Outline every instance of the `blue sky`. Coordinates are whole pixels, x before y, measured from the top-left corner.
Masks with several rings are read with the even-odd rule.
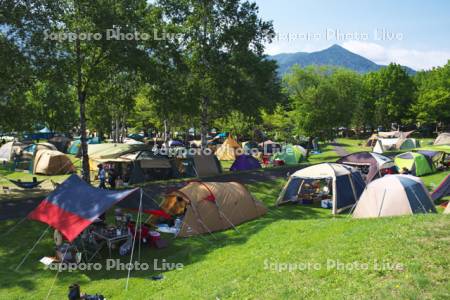
[[[339,1],[325,0],[256,0],[260,10],[260,16],[265,20],[272,20],[278,37],[266,49],[267,54],[275,54],[284,52],[315,51],[323,49],[335,44],[339,44],[353,52],[360,54],[380,64],[395,62],[417,69],[427,69],[445,64],[450,57],[450,0],[432,0],[428,1],[410,0],[379,0],[375,1],[363,0],[343,0]]]

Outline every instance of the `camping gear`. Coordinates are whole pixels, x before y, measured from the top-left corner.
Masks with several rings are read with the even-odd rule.
[[[441,145],[450,145],[450,133],[442,133],[438,135],[438,136],[435,140],[433,144],[434,145],[436,146]]]
[[[59,175],[71,173],[75,172],[75,167],[70,159],[63,153],[58,151],[48,150],[39,150],[36,154],[34,158],[33,165],[33,174],[54,175]]]
[[[28,218],[45,223],[56,229],[71,243],[76,237],[99,217],[115,204],[122,201],[124,202],[122,207],[130,207],[137,209],[141,206],[142,212],[150,214],[154,214],[165,217],[170,217],[160,210],[157,204],[151,199],[141,201],[141,194],[139,188],[128,190],[115,191],[95,188],[91,186],[77,176],[73,174],[61,184],[49,195],[28,215]]]
[[[281,145],[278,143],[274,142],[270,140],[268,140],[259,144],[259,146],[262,150],[263,151],[263,155],[270,155],[275,152],[280,150],[281,149]]]
[[[261,168],[261,165],[257,159],[250,155],[245,154],[237,157],[230,168],[230,171],[235,171],[252,170]]]
[[[331,198],[333,203],[332,214],[339,213],[355,204],[359,198],[366,185],[359,171],[355,168],[341,164],[333,163],[321,163],[300,170],[291,175],[288,181],[277,200],[276,205],[279,205],[291,202],[297,202],[303,199],[318,196],[315,198],[319,201],[323,198]],[[317,192],[318,188],[314,186],[317,181],[324,181],[326,185],[326,189],[321,192]],[[329,194],[331,191],[331,197]]]
[[[413,175],[417,176],[421,176],[432,173],[434,172],[434,168],[431,159],[424,155],[420,153],[414,152],[406,152],[395,156],[394,160],[395,164],[399,169],[400,171],[404,168],[408,170]]]
[[[222,145],[216,150],[215,154],[219,160],[235,160],[238,155],[243,154],[243,151],[240,145],[229,135]]]
[[[394,174],[398,173],[393,160],[387,157],[377,153],[371,152],[356,152],[343,157],[337,160],[336,162],[358,168],[362,174],[367,184],[368,183],[377,178],[381,177],[386,174]]]
[[[237,225],[264,215],[267,211],[266,207],[260,202],[254,199],[247,189],[241,184],[236,182],[190,182],[186,186],[167,195],[161,204],[161,208],[168,214],[177,216],[184,215],[180,229],[177,236],[184,237],[224,230],[229,228],[233,228]]]
[[[36,177],[34,177],[32,182],[24,182],[20,180],[14,180],[6,178],[9,181],[20,188],[25,189],[33,189],[37,187],[45,181],[45,180],[38,181],[37,182]]]
[[[424,184],[419,178],[409,175],[388,175],[369,183],[360,198],[353,213],[353,218],[362,218],[405,215],[420,213],[429,213],[436,212],[434,205],[428,192]]]
[[[432,192],[431,196],[433,200],[434,201],[435,201],[446,196],[450,195],[450,174],[446,176],[436,189]]]
[[[299,163],[303,156],[301,150],[297,147],[296,147],[291,144],[288,144],[282,147],[281,151],[277,152],[275,152],[271,158],[273,162],[279,160],[279,161],[283,161],[283,164],[288,165],[294,165]]]

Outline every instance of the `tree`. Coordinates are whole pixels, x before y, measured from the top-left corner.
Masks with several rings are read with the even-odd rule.
[[[417,121],[424,125],[436,125],[436,130],[439,125],[444,126],[450,124],[450,80],[450,60],[445,66],[436,68],[429,71],[419,72],[416,76],[415,80],[418,87],[418,95],[416,101],[411,108],[412,114],[416,116]]]
[[[7,39],[5,35],[0,32],[0,60],[2,64],[0,71],[0,132],[17,131],[29,130],[33,127],[34,121],[32,111],[32,107],[27,100],[26,93],[27,89],[33,83],[33,79],[30,61],[21,52],[17,45]]]
[[[349,126],[352,118],[353,110],[360,96],[361,85],[360,76],[351,71],[332,67],[313,67],[301,68],[298,66],[294,66],[284,79],[285,87],[285,92],[288,96],[291,102],[292,108],[291,119],[298,133],[305,136],[309,137],[309,144],[311,145],[313,138],[318,137],[322,139],[333,139],[336,128],[343,126]]]
[[[411,104],[414,102],[416,88],[414,82],[404,69],[403,67],[397,64],[391,63],[387,67],[383,68],[369,76],[367,91],[371,98],[369,101],[371,101],[375,104],[374,113],[377,124],[389,129],[392,123],[396,123],[399,124],[407,122],[410,116],[409,113]]]
[[[108,78],[111,66],[115,66],[116,70],[127,71],[138,69],[144,73],[155,73],[151,66],[153,41],[147,41],[137,38],[123,40],[126,34],[132,35],[136,32],[143,32],[154,25],[153,15],[149,14],[149,6],[145,0],[116,2],[112,3],[106,0],[93,1],[83,0],[75,0],[71,1],[57,0],[24,1],[20,2],[8,0],[2,3],[5,14],[1,21],[8,32],[7,36],[10,41],[14,41],[16,45],[20,45],[25,57],[29,57],[33,66],[43,74],[53,69],[60,69],[70,76],[68,84],[74,86],[79,107],[79,119],[81,139],[83,178],[89,182],[89,162],[87,150],[86,125],[86,103],[97,85]]]
[[[258,9],[255,3],[233,0],[227,1],[211,0],[159,0],[156,5],[163,11],[169,28],[182,36],[173,42],[179,50],[178,75],[184,74],[178,93],[190,107],[185,111],[193,116],[200,115],[202,146],[206,147],[206,137],[208,128],[215,119],[225,116],[229,111],[236,110],[246,116],[256,116],[260,107],[272,108],[280,95],[275,62],[267,60],[263,54],[264,48],[264,42],[268,42],[273,34],[272,23],[263,21],[257,15]]]

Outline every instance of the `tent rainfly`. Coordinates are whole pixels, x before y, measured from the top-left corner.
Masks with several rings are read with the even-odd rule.
[[[158,205],[150,199],[147,201],[141,200],[141,193],[139,188],[128,190],[114,191],[95,188],[85,182],[77,176],[73,174],[41,202],[36,209],[29,214],[27,218],[45,223],[57,230],[70,242],[76,239],[80,233],[92,223],[101,215],[114,205],[122,201],[125,207],[140,209],[142,212],[170,218],[169,216],[159,209]]]
[[[251,155],[245,154],[243,155],[238,156],[230,168],[230,171],[237,171],[250,170],[257,169],[261,168],[261,165],[259,161]]]
[[[184,214],[181,226],[177,236],[184,237],[213,232],[233,228],[237,225],[250,220],[258,218],[267,212],[267,208],[260,202],[254,199],[247,189],[241,184],[236,182],[190,182],[188,185],[167,195],[161,204],[161,208],[166,213],[170,215],[177,215]]]
[[[322,163],[305,168],[298,171],[291,175],[290,178],[280,194],[276,204],[279,205],[291,202],[296,202],[306,183],[316,180],[328,180],[331,186],[332,196],[332,201],[333,205],[332,210],[333,214],[339,213],[346,209],[351,207],[356,203],[360,196],[366,185],[359,171],[355,168],[341,164],[333,163]]]
[[[20,145],[22,145],[13,141],[12,142],[8,142],[4,144],[4,145],[0,147],[0,162],[8,162],[13,160],[16,153],[20,153],[21,148]]]
[[[219,160],[235,160],[236,157],[239,156],[239,152],[243,153],[243,151],[240,145],[230,136],[227,137],[227,138],[221,146],[216,150],[215,154]]]
[[[401,171],[404,167],[413,175],[417,176],[421,176],[432,173],[434,172],[434,168],[432,162],[430,158],[420,153],[414,152],[406,152],[396,156],[394,159],[396,165]]]
[[[433,191],[431,196],[432,196],[433,201],[437,200],[446,196],[450,195],[450,174],[444,178],[444,179],[434,191]]]
[[[438,136],[435,140],[433,144],[433,145],[437,146],[438,145],[450,145],[450,133],[442,133],[438,135]]]
[[[358,153],[353,153],[339,159],[335,162],[358,168],[364,176],[366,183],[370,182],[375,179],[381,177],[386,174],[397,174],[397,169],[392,159],[377,153],[369,152],[356,152]]]
[[[436,212],[434,205],[426,188],[423,183],[419,178],[409,175],[388,175],[369,183],[360,198],[353,213],[353,218],[363,218],[391,216],[409,215],[419,213],[427,213]]]
[[[281,151],[279,152],[274,153],[271,159],[274,161],[279,160],[284,162],[284,164],[289,165],[294,165],[299,163],[303,156],[302,152],[299,147],[295,146],[292,145],[292,144],[288,144],[283,147]]]
[[[39,150],[36,154],[33,161],[33,174],[54,175],[60,175],[67,174],[75,172],[75,168],[73,164],[69,158],[65,154],[58,151],[50,150]]]

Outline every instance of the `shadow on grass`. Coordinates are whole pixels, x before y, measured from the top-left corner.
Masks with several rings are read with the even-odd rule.
[[[169,247],[164,249],[156,249],[145,244],[141,244],[140,251],[141,255],[140,261],[149,265],[151,269],[144,271],[131,271],[131,277],[148,279],[153,275],[164,273],[153,269],[155,258],[159,263],[163,259],[170,263],[180,263],[186,266],[202,261],[206,255],[224,247],[246,244],[253,235],[275,223],[287,220],[329,218],[333,218],[331,211],[312,206],[294,205],[287,205],[280,207],[273,206],[285,180],[279,179],[274,181],[253,183],[248,185],[249,190],[254,194],[256,198],[265,203],[269,209],[268,213],[262,217],[242,224],[236,227],[236,231],[232,229],[225,231],[185,238],[175,238],[169,235],[163,235],[163,238],[169,241]],[[43,265],[38,262],[41,257],[54,255],[54,247],[52,237],[53,230],[49,230],[45,237],[33,251],[18,273],[14,269],[46,228],[46,225],[30,221],[26,221],[7,237],[0,236],[0,263],[2,267],[0,271],[0,279],[4,288],[11,288],[18,287],[30,292],[41,288],[38,282],[53,281],[56,272],[43,269]],[[74,282],[82,284],[92,280],[115,279],[123,279],[127,277],[127,271],[107,270],[87,271],[65,272],[59,274],[56,286],[67,286]],[[102,259],[94,260],[105,267],[108,256],[107,248],[101,252]],[[9,221],[0,223],[0,231],[5,232],[16,223]],[[119,256],[115,249],[112,259],[120,259],[123,264],[129,262],[130,256]],[[134,258],[138,258],[139,249],[135,249]]]

